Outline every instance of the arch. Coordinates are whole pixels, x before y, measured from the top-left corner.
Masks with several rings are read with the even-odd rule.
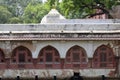
[[[65,67],[68,68],[86,68],[87,66],[87,55],[85,50],[81,47],[77,45],[76,45],[72,47],[67,51],[67,52],[65,60]]]
[[[12,64],[12,66],[11,66],[12,68],[32,68],[32,64],[30,64],[31,63],[33,62],[33,59],[32,59],[32,54],[29,49],[23,46],[19,46],[17,47],[12,51],[12,56],[11,56],[11,63],[17,63],[15,64],[14,65]],[[28,64],[29,63],[29,64]]]
[[[109,47],[105,45],[102,45],[98,47],[95,51],[93,56],[93,60],[92,64],[93,62],[93,67],[96,68],[113,68],[115,65],[115,56],[112,49]]]
[[[118,64],[116,69],[117,71],[118,76],[120,76],[120,58],[118,60]],[[118,51],[118,57],[120,57],[120,45],[119,44]]]
[[[60,68],[60,57],[59,53],[57,49],[49,45],[41,49],[41,51],[40,51],[38,56],[38,60],[37,60],[40,65],[39,64],[39,68],[55,68],[53,69],[58,68]]]
[[[3,70],[1,69],[6,69],[8,67],[6,66],[7,64],[6,65],[5,55],[2,49],[0,49],[0,69]]]
[[[5,61],[5,57],[4,53],[2,49],[0,49],[0,63],[4,63]]]

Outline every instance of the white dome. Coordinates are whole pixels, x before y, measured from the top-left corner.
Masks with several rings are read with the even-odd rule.
[[[57,20],[64,19],[66,18],[60,14],[56,9],[51,9],[49,13],[42,18],[41,23],[44,23],[42,24],[47,23],[53,23]]]

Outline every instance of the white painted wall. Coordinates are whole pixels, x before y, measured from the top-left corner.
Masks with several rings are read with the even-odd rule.
[[[65,58],[66,56],[67,51],[72,47],[76,45],[77,45],[83,48],[86,52],[88,57],[91,58],[92,58],[95,51],[98,47],[104,44],[104,45],[108,45],[109,44],[113,50],[116,56],[117,54],[117,52],[115,52],[113,46],[112,48],[113,44],[113,41],[35,41],[29,42],[25,41],[25,42],[18,41],[12,42],[12,41],[8,43],[4,42],[1,42],[0,47],[6,55],[11,54],[12,51],[17,47],[22,45],[23,46],[27,47],[32,53],[32,57],[34,58],[38,58],[39,53],[41,49],[49,45],[57,49],[59,53],[61,58]]]
[[[67,51],[72,47],[76,45],[77,45],[85,49],[86,52],[88,57],[93,57],[94,51],[100,46],[104,44],[105,45],[109,44],[109,42],[112,46],[112,41],[37,41],[36,47],[36,51],[34,53],[36,54],[33,54],[33,58],[37,58],[38,55],[41,49],[49,45],[50,45],[57,49],[60,54],[61,59],[62,58],[65,58]]]

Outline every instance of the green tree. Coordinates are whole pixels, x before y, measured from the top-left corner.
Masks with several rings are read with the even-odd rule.
[[[1,0],[0,3],[0,5],[4,5],[7,6],[12,13],[15,17],[20,16],[24,13],[24,10],[27,5],[31,2],[41,2],[43,0]]]
[[[117,0],[62,0],[62,3],[60,5],[60,9],[62,14],[66,16],[66,18],[84,18],[88,16],[88,17],[92,17],[92,16],[104,14],[104,13],[109,15],[110,19],[112,17],[109,12],[109,11],[112,7],[113,6],[119,4]],[[97,9],[100,9],[102,12],[98,14],[95,13],[96,8]]]
[[[21,23],[24,22],[20,20],[23,18],[23,14],[26,7],[29,3],[35,4],[36,3],[40,3],[43,1],[41,0],[0,0],[0,5],[5,6],[7,9],[11,14],[11,18],[6,18],[8,19],[7,22],[8,23]],[[29,13],[28,12],[28,14],[29,14]],[[6,23],[6,22],[5,21],[5,23]]]
[[[0,22],[1,24],[6,23],[8,23],[8,21],[12,16],[11,12],[9,12],[9,11],[6,7],[2,6],[0,6]]]
[[[25,9],[23,16],[24,20],[24,23],[39,23],[43,17],[44,15],[45,17],[45,13],[46,15],[50,9],[48,6],[48,5],[40,3],[30,3]]]
[[[23,23],[22,19],[18,17],[13,17],[9,19],[9,23],[14,24],[16,24]]]
[[[49,7],[52,8],[57,8],[59,4],[59,0],[47,0],[47,2],[46,2]]]

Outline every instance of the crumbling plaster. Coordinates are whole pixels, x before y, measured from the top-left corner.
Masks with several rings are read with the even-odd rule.
[[[114,53],[116,54],[114,55],[118,55],[115,53],[117,53],[115,49],[114,51],[114,47],[116,46],[113,45],[113,41],[6,41],[4,42],[5,41],[1,42],[0,47],[3,51],[4,52],[6,57],[10,57],[12,52],[16,47],[23,46],[27,48],[31,51],[33,59],[34,58],[38,58],[39,53],[41,49],[49,45],[57,49],[60,55],[60,58],[65,58],[67,51],[72,47],[76,45],[80,46],[81,47],[86,51],[88,58],[92,58],[95,51],[99,46],[103,45],[107,45],[112,48]]]

